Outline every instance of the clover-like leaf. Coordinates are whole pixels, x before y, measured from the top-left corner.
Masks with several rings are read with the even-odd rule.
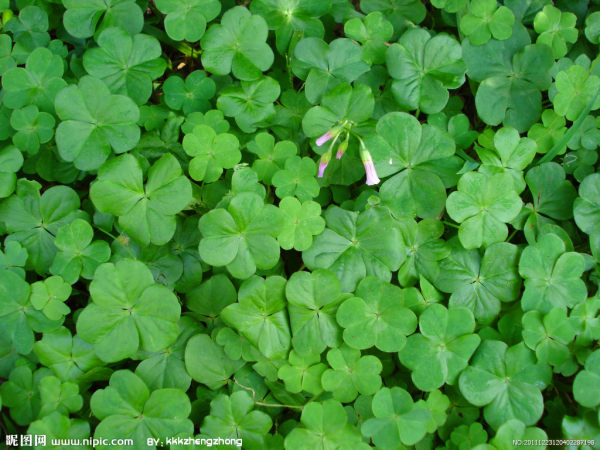
[[[331,399],[321,403],[315,402],[307,404],[302,410],[300,426],[295,428],[285,437],[284,446],[285,450],[291,450],[304,447],[313,448],[321,448],[325,450],[332,450],[340,446],[360,450],[364,450],[368,448],[362,441],[360,434],[356,428],[347,423],[347,415],[342,404],[335,400]]]
[[[415,28],[404,33],[397,43],[391,45],[386,53],[386,64],[389,74],[395,80],[392,84],[392,94],[402,109],[407,110],[419,109],[428,114],[440,112],[445,106],[449,97],[448,89],[454,89],[459,87],[464,83],[466,67],[462,59],[462,51],[458,42],[453,38],[447,35],[439,35],[432,37],[427,30],[420,28]]]
[[[584,30],[586,38],[591,42],[595,44],[599,44],[600,30],[600,12],[597,11],[587,15],[585,22],[585,30]]]
[[[257,269],[271,269],[279,260],[279,247],[276,238],[280,231],[282,219],[281,212],[273,205],[265,205],[263,200],[259,195],[252,193],[242,193],[235,196],[231,201],[227,209],[213,209],[202,217],[198,224],[203,236],[199,245],[199,252],[204,261],[214,266],[226,266],[229,272],[236,278],[245,279],[253,275]]]
[[[327,360],[331,368],[324,371],[321,378],[321,382],[324,390],[332,392],[335,399],[345,403],[353,401],[359,393],[365,395],[372,395],[378,391],[382,383],[380,375],[382,368],[381,362],[375,355],[369,355],[361,356],[360,350],[354,349],[342,344],[341,347],[329,350],[327,354]]]
[[[235,118],[236,123],[243,132],[250,133],[254,132],[263,122],[271,119],[275,114],[274,103],[280,95],[281,89],[278,82],[270,77],[266,76],[251,82],[247,81],[242,81],[239,86],[229,86],[220,90],[217,102],[217,107],[222,111],[225,116]]]
[[[35,420],[39,415],[41,404],[39,391],[40,381],[44,378],[51,374],[47,368],[41,368],[34,372],[26,365],[21,365],[16,367],[11,371],[7,381],[0,385],[0,392],[3,402],[3,408],[10,408],[10,417],[19,425],[26,426]]]
[[[573,211],[575,222],[581,230],[590,235],[600,233],[600,228],[599,224],[600,216],[600,202],[599,198],[600,188],[600,174],[595,173],[586,177],[579,186],[579,197],[575,199]]]
[[[211,401],[210,414],[205,418],[200,431],[210,436],[219,436],[225,438],[241,438],[248,449],[259,449],[264,448],[265,438],[272,426],[272,420],[266,413],[253,409],[254,403],[253,399],[247,391],[240,390],[229,396],[222,394]]]
[[[510,175],[505,173],[496,174],[491,176],[476,172],[468,172],[461,177],[457,185],[458,190],[449,195],[446,206],[450,217],[460,223],[459,238],[463,246],[468,249],[486,246],[505,240],[508,235],[506,223],[514,219],[520,212],[523,203],[516,192]]]
[[[501,302],[510,302],[515,300],[519,297],[521,285],[517,267],[519,259],[519,251],[515,245],[507,243],[496,243],[489,246],[482,257],[476,249],[466,250],[454,240],[451,247],[452,251],[449,257],[441,261],[439,277],[435,281],[435,285],[442,291],[452,294],[449,301],[449,307],[460,306],[468,308],[478,320],[484,323],[488,323],[500,313]]]
[[[274,174],[279,170],[284,168],[286,160],[297,153],[297,147],[292,141],[280,141],[276,143],[273,136],[265,132],[261,132],[256,135],[253,140],[247,144],[247,149],[258,157],[252,164],[252,170],[257,174],[260,181],[268,185],[272,184],[271,180]]]
[[[250,8],[252,12],[262,15],[268,23],[270,29],[275,30],[276,44],[277,49],[281,54],[285,54],[294,36],[301,33],[305,36],[322,38],[325,30],[323,24],[319,18],[328,12],[331,8],[332,0],[256,0],[250,3]]]
[[[519,263],[519,273],[525,280],[524,285],[525,289],[522,298],[522,307],[524,311],[537,310],[544,314],[548,313],[553,307],[572,307],[584,301],[587,295],[587,290],[584,282],[581,278],[585,265],[583,256],[575,252],[566,252],[565,243],[557,236],[551,232],[540,237],[536,244],[527,246],[522,252]]]
[[[289,250],[293,248],[298,251],[303,251],[309,249],[313,241],[313,236],[319,235],[325,229],[325,221],[321,216],[321,206],[317,203],[310,200],[302,203],[297,199],[293,197],[285,197],[279,202],[279,207],[283,215],[283,224],[280,232],[277,238],[282,249]]]
[[[183,110],[185,115],[198,111],[205,112],[211,109],[210,99],[215,95],[216,89],[215,83],[212,79],[207,77],[205,72],[201,70],[196,70],[188,75],[184,81],[181,77],[174,75],[167,78],[163,85],[163,89],[165,102],[171,109],[178,110]]]
[[[600,88],[600,77],[590,72],[587,68],[580,65],[574,64],[569,67],[565,70],[561,70],[555,77],[555,89],[554,94],[551,98],[554,105],[554,110],[558,115],[566,117],[566,119],[573,121],[577,119]],[[591,110],[597,110],[600,106],[600,96],[591,104]]]
[[[419,318],[419,333],[409,336],[405,346],[400,351],[399,356],[401,362],[411,370],[411,377],[416,386],[421,390],[432,391],[440,387],[445,383],[454,384],[461,371],[467,367],[470,358],[480,343],[479,335],[473,334],[475,327],[475,321],[472,313],[464,307],[452,307],[448,309],[439,304],[433,304],[424,311]]]
[[[6,242],[19,241],[27,250],[28,254],[27,267],[31,267],[41,275],[47,273],[58,250],[54,244],[56,234],[60,228],[78,218],[86,218],[87,214],[79,210],[80,200],[76,192],[67,186],[54,186],[45,190],[44,194],[40,195],[40,186],[38,182],[22,179],[18,181],[16,193],[0,204],[0,218],[10,235],[6,238]]]
[[[140,139],[140,131],[136,123],[139,118],[139,110],[135,103],[128,97],[120,95],[112,95],[107,87],[101,80],[88,76],[83,76],[77,86],[71,85],[65,88],[58,93],[55,100],[56,113],[62,121],[56,129],[56,142],[60,156],[66,161],[71,162],[80,170],[94,170],[100,167],[111,153],[111,148],[116,153],[126,152],[134,147]]]
[[[522,333],[525,344],[530,348],[535,351],[538,361],[544,363],[548,363],[554,366],[558,366],[567,360],[570,356],[570,350],[568,346],[575,337],[575,330],[567,316],[566,309],[557,307],[550,310],[547,314],[543,314],[536,310],[526,312],[522,317],[523,329]]]
[[[31,291],[30,285],[18,275],[8,270],[0,270],[0,323],[3,330],[3,336],[10,341],[18,353],[25,355],[29,354],[34,344],[34,331],[38,332],[49,331],[57,328],[62,323],[62,315],[53,320],[48,318],[31,303],[30,295]]]
[[[382,12],[385,16],[394,26],[395,31],[398,32],[409,25],[411,22],[415,24],[421,23],[424,19],[426,15],[426,9],[424,4],[418,0],[360,0],[360,8],[364,13],[369,14],[377,11]]]
[[[76,282],[80,276],[86,279],[91,279],[98,265],[108,261],[111,253],[109,245],[104,241],[98,240],[93,242],[93,230],[91,225],[87,221],[80,219],[76,219],[71,223],[60,228],[56,235],[55,244],[59,251],[55,257],[49,271],[55,275],[60,275],[63,279],[72,284]]]
[[[78,334],[87,342],[94,344],[97,355],[104,361],[115,362],[131,356],[139,349],[150,351],[162,350],[174,342],[178,333],[177,323],[181,310],[177,297],[166,287],[155,284],[151,271],[140,261],[122,259],[115,264],[106,263],[99,266],[89,289],[93,301],[78,315],[77,326]]]
[[[222,7],[218,0],[156,0],[156,6],[162,13],[166,14],[164,22],[165,29],[170,38],[176,41],[185,40],[189,42],[196,42],[203,36],[206,29],[206,24],[218,16]]]
[[[497,40],[504,40],[509,38],[512,33],[512,27],[515,22],[515,17],[512,11],[506,6],[498,6],[496,0],[473,0],[470,5],[469,13],[462,17],[460,21],[460,31],[469,37],[470,42],[474,45],[480,45],[486,43],[492,37]]]
[[[227,133],[222,133],[218,134],[210,127],[206,125],[196,125],[192,132],[185,135],[183,142],[183,147],[187,154],[193,157],[189,166],[190,174],[193,179],[210,183],[218,180],[222,173],[223,169],[229,169],[234,167],[241,159],[241,154],[239,150],[239,141],[233,134]]]
[[[342,209],[336,206],[331,206],[324,214],[327,224],[325,231],[316,238],[310,248],[303,252],[303,261],[309,269],[328,269],[334,272],[341,280],[343,292],[352,292],[360,280],[369,275],[377,276],[385,281],[391,281],[391,272],[397,270],[405,260],[406,254],[399,227],[398,222],[392,218],[385,208],[373,208],[361,213]]]
[[[66,282],[59,276],[52,276],[42,281],[37,281],[31,285],[31,295],[30,299],[31,303],[36,310],[42,311],[47,318],[53,321],[61,320],[72,310],[64,303],[70,296],[72,290],[70,284]]]
[[[386,352],[393,352],[400,351],[406,343],[406,336],[414,332],[417,325],[416,315],[404,305],[404,297],[401,289],[376,277],[368,276],[360,282],[355,292],[356,297],[350,298],[340,305],[336,314],[336,320],[344,328],[343,339],[350,347],[358,349],[367,349],[375,346],[379,349]]]
[[[269,45],[265,42],[268,34],[268,25],[260,15],[253,15],[244,6],[229,8],[222,17],[221,23],[212,25],[203,36],[201,41],[202,47],[202,66],[209,72],[219,75],[226,75],[231,72],[236,78],[246,81],[258,80],[264,71],[270,68],[274,60],[274,55]]]
[[[55,411],[57,411],[68,416],[70,413],[78,411],[83,407],[83,399],[79,392],[79,386],[72,382],[61,382],[61,380],[53,376],[47,376],[41,379],[39,386],[41,403],[41,407],[39,417],[43,417]]]
[[[2,74],[2,86],[6,92],[2,102],[11,109],[20,108],[29,105],[35,105],[42,111],[48,113],[54,113],[54,101],[57,93],[67,85],[63,77],[64,65],[61,57],[52,53],[49,49],[41,47],[36,49],[28,56],[25,68],[17,67],[11,69]]]
[[[328,366],[320,362],[321,359],[319,354],[315,354],[299,355],[295,350],[291,350],[289,354],[287,364],[282,365],[278,370],[278,377],[284,381],[286,389],[292,393],[297,393],[304,391],[316,395],[322,392],[321,376]]]
[[[166,62],[160,57],[162,52],[160,44],[156,38],[143,34],[131,35],[121,28],[112,27],[103,31],[97,39],[98,47],[87,50],[83,57],[83,65],[89,74],[104,81],[112,93],[126,95],[139,105],[146,103],[152,92],[152,81],[160,77],[166,68]]]
[[[10,196],[14,191],[16,187],[17,179],[16,173],[21,169],[24,159],[22,154],[16,146],[5,146],[0,152],[0,198],[5,198]]]
[[[320,188],[316,179],[317,167],[313,160],[307,157],[291,156],[286,160],[284,168],[276,172],[272,178],[272,183],[276,188],[275,193],[280,199],[289,196],[295,196],[301,201],[307,201],[318,196]]]
[[[36,105],[30,105],[23,108],[14,110],[11,115],[10,122],[11,127],[15,129],[16,133],[12,137],[12,141],[19,150],[32,154],[36,154],[39,150],[41,144],[49,142],[54,135],[55,119],[51,114],[44,112],[40,112]]]
[[[234,360],[230,359],[221,347],[214,342],[208,335],[200,334],[189,339],[185,351],[185,362],[186,368],[191,377],[195,380],[206,385],[211,389],[215,390],[222,386],[226,385],[230,376],[243,366],[245,363],[242,359]]]
[[[27,429],[27,433],[33,435],[45,435],[47,444],[53,440],[64,442],[68,442],[72,439],[78,441],[90,438],[90,426],[88,422],[80,419],[71,419],[57,411],[55,411],[37,420],[31,422]],[[73,447],[80,450],[92,450],[92,445],[83,445],[79,446]]]
[[[144,20],[142,11],[139,5],[133,0],[64,0],[63,3],[66,9],[63,19],[65,29],[72,35],[81,39],[91,37],[96,31],[100,31],[108,27],[115,26],[119,26],[126,30],[129,34],[139,33],[142,29]]]
[[[306,98],[313,104],[318,103],[322,97],[326,93],[339,83],[344,82],[350,83],[356,80],[361,75],[369,70],[369,65],[362,60],[362,51],[360,46],[345,38],[336,39],[328,44],[321,39],[313,37],[307,37],[298,42],[294,49],[294,58],[292,62],[292,69],[294,74],[305,81],[305,90]]]
[[[286,280],[278,276],[269,277],[265,279],[255,276],[242,283],[238,295],[238,302],[228,306],[222,310],[220,314],[225,323],[236,329],[254,345],[268,358],[274,358],[286,356],[290,346],[291,334],[289,329],[284,292]]]
[[[495,436],[489,442],[496,448],[502,450],[514,448],[513,442],[518,441],[542,441],[547,440],[548,437],[545,431],[537,427],[528,427],[521,421],[517,419],[510,419],[505,422],[499,427]],[[537,445],[541,450],[542,445]],[[536,447],[534,444],[532,447]]]
[[[544,403],[541,391],[549,384],[551,377],[551,372],[548,365],[537,362],[535,355],[523,342],[509,348],[505,342],[493,340],[484,340],[474,355],[470,366],[465,369],[460,376],[459,381],[460,391],[470,403],[480,407],[484,407],[484,418],[494,429],[498,429],[506,420],[515,419],[521,420],[525,425],[534,425],[540,418],[544,409]]]
[[[177,160],[172,154],[166,153],[149,169],[146,184],[143,183],[143,173],[138,161],[134,156],[127,154],[110,160],[99,169],[97,179],[90,188],[90,196],[98,211],[118,216],[120,225],[132,238],[145,245],[151,243],[159,245],[168,242],[172,237],[176,228],[175,215],[187,206],[193,196],[190,182],[182,173],[181,168]]]
[[[94,436],[107,439],[124,437],[141,439],[145,444],[148,438],[163,438],[167,436],[174,436],[179,433],[193,433],[193,422],[187,418],[191,411],[191,405],[188,397],[182,390],[166,388],[150,391],[146,384],[136,375],[128,370],[118,370],[111,375],[108,387],[95,391],[90,400],[91,411],[100,421],[95,430]]]
[[[84,379],[86,375],[93,377],[94,372],[102,377],[110,375],[110,369],[103,367],[104,362],[98,358],[94,351],[94,346],[82,340],[78,335],[72,336],[70,331],[64,327],[59,328],[48,332],[44,332],[42,339],[35,342],[33,350],[41,363],[48,367],[63,381]]]
[[[353,18],[344,23],[344,33],[350,38],[358,41],[362,44],[363,58],[368,64],[381,64],[385,62],[385,55],[387,48],[387,43],[392,37],[394,31],[393,26],[385,17],[382,12],[379,11],[368,14],[362,21],[360,18]]]
[[[294,348],[299,355],[316,354],[320,353],[327,347],[337,347],[341,341],[341,331],[335,320],[336,311],[340,303],[348,297],[341,292],[340,282],[335,274],[327,270],[316,270],[311,273],[302,271],[293,273],[286,286],[286,295],[288,302],[288,308],[293,337],[292,342]]]
[[[541,100],[541,91],[549,88],[551,83],[550,69],[554,61],[551,50],[548,46],[541,44],[529,45],[531,41],[525,27],[519,23],[514,24],[511,37],[503,41],[492,40],[480,46],[475,46],[467,39],[462,42],[463,55],[469,78],[480,83],[475,96],[475,100],[478,116],[489,125],[497,125],[502,124],[513,127],[520,132],[525,132],[538,120],[542,111]]]
[[[534,21],[534,29],[539,35],[536,42],[548,45],[553,51],[554,58],[559,59],[566,55],[568,50],[567,43],[572,43],[576,42],[578,35],[578,31],[575,27],[577,19],[576,15],[570,12],[563,12],[552,5],[546,5],[543,9],[536,14]]]
[[[459,171],[454,157],[455,145],[449,134],[432,125],[421,125],[414,116],[401,112],[392,112],[383,116],[377,123],[377,137],[366,138],[366,145],[370,149],[377,172],[380,177],[397,174],[382,184],[380,191],[382,202],[397,216],[419,217],[432,219],[441,213],[446,203],[446,173],[450,173],[452,178],[452,167]]]
[[[24,268],[28,258],[28,251],[17,241],[6,241],[4,247],[4,251],[0,251],[0,270],[8,270],[14,272],[22,278],[25,279],[25,270]]]
[[[596,350],[587,357],[584,370],[580,371],[575,378],[573,385],[573,394],[576,401],[583,406],[590,408],[595,408],[600,402],[600,351]]]
[[[421,440],[427,432],[427,423],[431,418],[431,414],[428,410],[416,407],[409,393],[400,387],[395,386],[391,388],[385,387],[379,390],[372,398],[372,409],[374,417],[370,418],[363,423],[361,429],[363,435],[371,437],[375,445],[383,449],[393,449],[405,445],[413,445]]]

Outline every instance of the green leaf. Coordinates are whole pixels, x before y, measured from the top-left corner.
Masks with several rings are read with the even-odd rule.
[[[406,255],[399,228],[398,222],[392,218],[384,208],[373,208],[361,213],[348,211],[332,205],[324,214],[327,224],[325,231],[316,238],[310,248],[303,252],[303,261],[309,269],[328,269],[334,272],[341,280],[343,292],[351,292],[362,278],[369,275],[377,276],[385,281],[391,281],[391,272],[397,270],[405,260]]]
[[[298,156],[291,156],[286,160],[284,168],[276,172],[272,178],[272,183],[276,188],[275,193],[280,198],[291,196],[295,196],[301,201],[307,201],[318,196],[320,188],[315,176],[317,171],[317,167],[313,160],[307,157],[302,158]]]
[[[350,347],[358,349],[367,349],[374,346],[385,352],[393,352],[400,351],[406,343],[406,336],[414,332],[417,325],[417,319],[413,312],[404,305],[404,296],[401,289],[374,277],[366,277],[359,284],[355,292],[356,296],[344,301],[337,310],[336,317],[337,322],[344,328],[343,339]]]
[[[302,203],[294,197],[285,197],[279,202],[279,207],[283,215],[283,223],[282,228],[277,238],[282,249],[289,250],[293,248],[298,251],[303,251],[309,249],[313,241],[313,237],[322,233],[325,227],[325,221],[321,216],[321,206],[317,203],[309,200]]]
[[[573,394],[576,401],[581,405],[590,408],[595,408],[600,402],[600,351],[595,350],[586,360],[585,363],[585,369],[580,371],[575,378],[573,385]]]
[[[206,29],[206,24],[218,16],[222,6],[218,0],[156,0],[156,6],[162,13],[166,14],[164,22],[165,29],[170,38],[176,41],[185,40],[189,42],[198,42],[203,35]]]
[[[472,249],[482,246],[486,247],[494,243],[504,241],[508,235],[506,223],[516,218],[522,208],[522,202],[514,188],[511,176],[505,173],[486,175],[476,172],[468,172],[461,177],[458,183],[457,190],[449,195],[446,206],[450,217],[460,223],[459,238],[463,246],[468,249]]]
[[[222,394],[213,399],[210,406],[210,415],[206,416],[200,431],[210,436],[218,436],[224,439],[241,438],[248,449],[259,449],[264,448],[265,438],[272,426],[272,420],[267,414],[261,411],[253,410],[254,404],[253,399],[247,391],[237,391],[229,396]]]
[[[463,40],[462,49],[468,77],[480,83],[475,96],[475,101],[478,115],[488,125],[497,125],[502,124],[513,127],[520,132],[527,131],[539,118],[542,111],[540,91],[548,89],[551,83],[550,69],[553,63],[552,49],[542,44],[529,45],[530,39],[524,26],[517,22],[513,27],[512,34],[508,39],[501,41],[494,39],[480,46],[475,46],[468,40]]]
[[[338,306],[348,297],[341,292],[340,283],[335,274],[327,270],[316,270],[311,273],[302,271],[296,272],[291,276],[286,286],[286,294],[292,332],[292,344],[297,353],[302,356],[310,354],[319,354],[327,347],[337,347],[341,342],[341,332],[335,320],[335,316]]]
[[[85,213],[79,210],[80,200],[76,192],[67,186],[54,186],[45,190],[44,194],[40,195],[40,185],[36,182],[23,179],[18,181],[16,193],[0,204],[0,219],[11,234],[6,238],[6,242],[15,241],[20,242],[27,250],[29,255],[27,268],[32,268],[42,276],[47,273],[58,250],[54,244],[56,234],[61,227],[79,218],[88,217]]]
[[[600,206],[598,194],[600,190],[600,174],[595,173],[588,176],[583,180],[579,186],[579,197],[575,199],[573,211],[575,222],[581,230],[590,235],[600,233],[600,227],[598,226],[600,215]]]
[[[63,16],[63,20],[65,28],[71,35],[81,39],[91,37],[96,31],[100,31],[111,26],[120,26],[132,35],[141,31],[144,22],[143,13],[141,9],[134,0],[63,0],[63,4],[67,10]]]
[[[26,365],[22,365],[14,368],[10,373],[9,379],[0,386],[0,392],[3,402],[3,409],[10,408],[10,417],[19,425],[26,426],[32,422],[38,417],[41,406],[39,388],[41,379],[50,375],[48,369],[42,368],[33,373],[31,369]]]
[[[210,337],[204,334],[200,334],[189,339],[185,351],[185,362],[186,368],[190,376],[195,380],[209,387],[210,389],[215,390],[227,384],[231,375],[244,366],[245,362],[241,359],[233,360],[228,357],[221,347],[216,344]]]
[[[205,72],[201,70],[196,70],[188,75],[185,80],[178,76],[171,76],[163,83],[164,100],[168,107],[175,110],[183,110],[184,114],[187,115],[193,112],[205,112],[211,109],[210,99],[215,95],[216,89],[215,83],[212,79],[207,77]]]
[[[306,98],[313,104],[320,102],[323,96],[335,86],[343,82],[351,83],[369,70],[369,65],[362,60],[362,52],[361,47],[350,40],[342,38],[333,40],[329,45],[321,39],[313,37],[308,37],[303,39],[295,46],[292,67],[293,73],[305,82],[305,90]]]
[[[54,439],[59,440],[65,440],[68,442],[72,439],[78,441],[91,438],[89,422],[79,419],[72,419],[56,411],[37,420],[33,421],[27,429],[27,433],[33,435],[46,436],[46,442],[50,442]],[[83,446],[74,446],[75,449],[85,450],[89,450],[93,447],[81,445]]]
[[[247,144],[247,149],[258,157],[252,164],[252,169],[257,175],[259,180],[268,185],[272,185],[272,176],[279,170],[284,168],[286,160],[297,154],[297,147],[292,141],[280,141],[276,143],[274,137],[267,133],[262,132],[255,135],[254,140]]]
[[[572,65],[568,69],[560,71],[555,78],[555,93],[551,99],[554,105],[555,112],[571,121],[575,121],[587,108],[589,102],[594,99],[589,106],[589,110],[595,110],[600,108],[600,97],[593,97],[600,88],[600,77],[592,73],[586,68],[579,65]]]
[[[187,206],[192,197],[191,183],[182,173],[181,168],[176,158],[171,154],[164,154],[148,171],[146,185],[143,184],[143,173],[138,161],[134,156],[127,154],[107,161],[99,170],[97,180],[90,186],[90,196],[95,206],[101,212],[118,216],[120,226],[134,239],[144,245],[151,243],[159,245],[166,243],[172,238],[176,228],[175,215]]]
[[[130,357],[139,349],[150,351],[162,350],[174,342],[178,334],[177,322],[181,312],[178,300],[168,288],[155,284],[152,273],[142,262],[123,259],[115,264],[107,263],[100,265],[90,286],[92,301],[80,314],[77,321],[77,332],[85,341],[94,344],[97,355],[106,362],[115,362]]]
[[[427,409],[416,408],[410,395],[407,391],[399,387],[388,388],[384,387],[373,396],[372,403],[372,409],[374,416],[363,423],[361,429],[363,435],[371,438],[376,446],[383,449],[391,449],[398,448],[402,445],[413,445],[421,440],[426,434],[427,423],[431,418],[431,414]]]
[[[22,153],[14,146],[7,146],[0,151],[0,198],[5,198],[10,196],[15,190],[17,182],[17,177],[16,173],[20,170],[23,164],[24,160]]]
[[[324,33],[324,25],[318,18],[330,11],[332,0],[306,0],[299,2],[295,0],[256,0],[250,3],[250,8],[252,12],[262,15],[268,23],[270,29],[275,31],[276,43],[276,47],[281,54],[285,54],[293,39],[298,35],[302,35],[322,38]]]
[[[473,315],[468,309],[461,307],[452,307],[448,309],[438,304],[433,304],[424,311],[419,318],[419,333],[411,335],[399,353],[400,361],[411,370],[411,377],[416,386],[421,390],[432,391],[446,384],[454,384],[458,376],[467,366],[470,358],[480,343],[479,335],[473,334],[475,327],[475,321]]]
[[[239,150],[239,141],[233,134],[227,133],[218,134],[210,127],[206,125],[196,125],[191,133],[186,134],[183,140],[183,147],[186,153],[194,158],[190,161],[189,169],[190,174],[194,180],[210,183],[218,180],[224,169],[231,169],[241,160],[241,154]]]
[[[111,148],[116,153],[122,153],[132,149],[138,142],[140,138],[140,131],[136,123],[139,118],[139,110],[134,102],[130,98],[120,95],[112,95],[107,87],[101,80],[88,76],[83,76],[77,86],[71,85],[63,89],[57,94],[55,102],[56,112],[61,120],[56,130],[56,142],[60,156],[66,161],[71,162],[80,170],[93,170],[98,169],[111,153]]]
[[[500,313],[501,302],[510,302],[518,299],[521,291],[521,283],[517,268],[519,257],[519,251],[515,245],[507,243],[497,243],[490,245],[482,256],[476,249],[466,250],[453,240],[451,256],[441,261],[439,277],[435,280],[435,284],[440,290],[451,294],[449,302],[449,307],[462,306],[468,308],[481,323],[488,323]]]
[[[377,123],[377,137],[366,138],[366,145],[370,149],[377,172],[380,177],[397,174],[384,182],[380,190],[382,202],[397,216],[421,217],[431,219],[439,215],[444,208],[446,201],[446,187],[442,177],[445,167],[453,165],[454,159],[455,145],[449,134],[432,125],[421,125],[414,116],[401,112],[392,112],[383,116]]]
[[[577,19],[576,15],[570,12],[561,12],[561,10],[551,5],[546,5],[543,10],[537,13],[534,20],[534,29],[539,35],[536,42],[548,45],[553,51],[554,58],[559,59],[566,55],[568,50],[567,43],[575,43],[578,36],[578,31],[575,27]]]
[[[321,359],[319,354],[308,354],[304,356],[300,355],[292,349],[289,354],[287,364],[282,365],[278,370],[278,377],[284,381],[286,389],[292,393],[297,393],[304,391],[311,393],[312,395],[316,395],[322,392],[321,377],[328,366],[320,362]]]
[[[274,60],[274,55],[269,45],[265,42],[268,34],[268,25],[261,16],[252,14],[244,7],[233,7],[225,12],[222,17],[221,23],[212,25],[203,36],[201,42],[202,50],[202,65],[207,71],[217,75],[226,75],[231,72],[236,78],[246,81],[258,80],[264,71],[270,68]]]
[[[575,330],[567,317],[567,311],[562,308],[553,308],[545,315],[537,311],[529,311],[523,315],[522,319],[523,327],[523,339],[526,345],[533,350],[535,350],[538,361],[544,363],[548,363],[554,366],[558,366],[565,362],[570,356],[570,350],[568,346],[575,337]]]
[[[224,308],[220,314],[225,323],[236,329],[254,345],[268,358],[285,357],[290,347],[291,334],[289,329],[287,313],[285,309],[286,304],[284,296],[286,280],[278,276],[269,277],[265,279],[255,276],[242,283],[238,295],[238,302]]]
[[[31,294],[30,301],[34,308],[43,312],[48,319],[54,321],[62,320],[72,310],[64,303],[70,296],[72,290],[70,284],[66,282],[59,276],[52,276],[42,281],[37,281],[31,285]]]
[[[382,369],[382,365],[380,361],[376,356],[370,355],[361,356],[361,351],[343,345],[340,347],[329,350],[327,354],[327,360],[331,368],[324,371],[321,378],[321,382],[324,390],[332,392],[335,399],[345,403],[353,401],[359,393],[365,395],[373,395],[379,390],[382,384],[380,373]]]
[[[385,61],[385,55],[387,48],[387,44],[391,39],[394,31],[393,26],[385,17],[382,12],[377,11],[369,14],[362,20],[359,18],[353,18],[344,23],[344,33],[350,38],[360,42],[363,46],[363,60],[369,64],[383,64]]]
[[[440,112],[445,106],[449,97],[448,89],[456,89],[464,83],[466,67],[462,59],[462,52],[459,42],[447,35],[440,35],[432,37],[426,29],[416,28],[405,32],[398,42],[390,46],[386,53],[386,63],[390,76],[395,80],[392,84],[392,93],[402,110],[412,110],[419,109],[428,114]]]
[[[585,35],[588,40],[589,41],[594,44],[598,44],[600,36],[600,12],[595,11],[597,12],[593,12],[586,17],[585,24]]]
[[[35,105],[30,105],[20,109],[16,109],[12,112],[10,120],[10,125],[17,132],[12,136],[12,141],[19,150],[32,154],[36,154],[40,150],[40,145],[49,142],[54,135],[55,119],[51,114],[39,111]]]
[[[219,93],[220,94],[217,100],[217,107],[222,111],[225,116],[235,118],[236,123],[240,129],[246,133],[253,133],[260,126],[274,117],[275,113],[275,109],[273,104],[279,97],[281,90],[278,82],[270,77],[266,76],[253,81],[242,81],[238,87],[234,85],[223,88]]]
[[[417,24],[423,21],[426,15],[426,10],[425,6],[421,1],[415,0],[360,0],[360,9],[367,14],[378,11],[382,12],[386,17],[394,26],[395,31],[398,32],[405,27],[410,26],[410,22]]]
[[[61,380],[53,376],[47,376],[40,380],[39,386],[41,402],[41,407],[39,417],[44,417],[55,411],[63,414],[67,416],[71,413],[78,411],[83,407],[83,399],[79,392],[79,388],[77,384],[70,382],[61,383]]]
[[[474,45],[479,45],[487,43],[492,35],[494,39],[501,40],[508,39],[512,33],[512,27],[515,22],[515,17],[512,11],[505,6],[498,7],[496,0],[473,0],[470,6],[469,13],[462,17],[460,21],[460,31],[469,37],[469,41]]]
[[[68,283],[73,284],[78,280],[80,276],[86,279],[92,279],[97,266],[109,260],[111,252],[108,244],[104,241],[98,240],[93,242],[93,230],[90,224],[84,220],[80,219],[76,219],[71,223],[60,228],[56,235],[55,244],[59,251],[55,257],[49,271],[55,275],[59,275]]]
[[[191,411],[191,404],[185,392],[177,389],[159,389],[151,392],[143,381],[129,370],[117,370],[110,378],[109,384],[106,388],[97,390],[92,396],[90,402],[92,413],[101,421],[96,428],[93,436],[107,439],[116,438],[131,438],[140,440],[146,443],[148,438],[159,438],[163,439],[167,436],[174,436],[179,433],[191,434],[193,430],[193,422],[187,418]],[[103,446],[99,448],[108,448],[108,446]]]
[[[121,28],[113,27],[103,31],[97,39],[98,47],[87,50],[83,56],[83,66],[89,74],[104,81],[113,94],[119,94],[126,95],[139,105],[146,103],[152,93],[152,81],[160,77],[166,69],[166,62],[160,57],[162,52],[159,41],[151,36],[143,34],[137,34],[133,36]]]
[[[554,307],[572,307],[584,301],[587,295],[587,290],[584,282],[581,278],[584,268],[584,259],[582,255],[575,252],[566,252],[564,242],[556,235],[551,232],[540,237],[536,244],[527,246],[523,251],[519,263],[519,273],[525,280],[524,285],[525,289],[522,298],[522,307],[524,311],[537,310],[544,314],[549,312]]]
[[[279,247],[276,238],[281,228],[282,216],[280,210],[273,205],[265,205],[262,198],[258,195],[253,193],[242,193],[235,196],[231,201],[227,209],[213,209],[202,217],[199,222],[199,227],[203,237],[200,242],[199,249],[200,255],[205,262],[217,267],[226,266],[228,271],[236,278],[245,279],[253,275],[257,269],[265,270],[274,267],[279,260]]]
[[[5,91],[3,104],[12,109],[20,108],[29,105],[35,105],[42,111],[48,113],[54,113],[54,101],[57,93],[67,85],[63,78],[64,66],[63,59],[46,48],[41,47],[34,50],[28,57],[24,68],[19,67],[11,68],[2,74],[2,85]]]
[[[342,405],[338,401],[331,399],[321,403],[317,402],[309,403],[303,408],[301,418],[301,426],[296,427],[285,437],[284,446],[286,450],[302,448],[320,448],[324,450],[333,450],[340,447],[364,450],[369,447],[362,442],[360,434],[357,429],[348,423],[347,415]]]
[[[549,384],[551,377],[551,371],[547,365],[537,362],[534,354],[522,342],[509,348],[504,342],[492,340],[484,340],[476,352],[471,363],[460,376],[459,381],[460,391],[470,403],[479,407],[484,407],[484,418],[494,429],[498,429],[505,421],[512,419],[518,419],[526,425],[534,425],[540,418],[544,409],[543,397],[540,391]]]

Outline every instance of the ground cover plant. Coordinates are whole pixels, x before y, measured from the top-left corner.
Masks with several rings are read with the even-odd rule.
[[[203,448],[214,442],[223,448],[272,449],[508,449],[520,444],[588,449],[600,444],[600,174],[596,173],[600,135],[600,0],[0,0],[0,430],[3,444],[13,447],[92,449],[87,438],[106,439],[95,448]]]

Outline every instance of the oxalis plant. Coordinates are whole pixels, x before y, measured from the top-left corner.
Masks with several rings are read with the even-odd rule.
[[[600,445],[600,174],[596,172],[600,139],[600,0],[535,0],[0,0],[0,437],[7,448],[162,448],[333,449],[506,450],[518,445],[591,449]]]

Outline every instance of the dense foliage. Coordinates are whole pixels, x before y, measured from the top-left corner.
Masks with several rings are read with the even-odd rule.
[[[74,448],[50,439],[131,438],[135,448],[152,448],[173,437],[240,438],[247,449],[509,449],[515,440],[536,440],[534,448],[545,448],[544,439],[600,439],[600,294],[600,173],[596,173],[600,140],[600,0],[121,0],[0,0],[0,235],[0,423],[2,435],[47,435],[46,448]],[[175,445],[171,448],[199,448],[203,445]]]

